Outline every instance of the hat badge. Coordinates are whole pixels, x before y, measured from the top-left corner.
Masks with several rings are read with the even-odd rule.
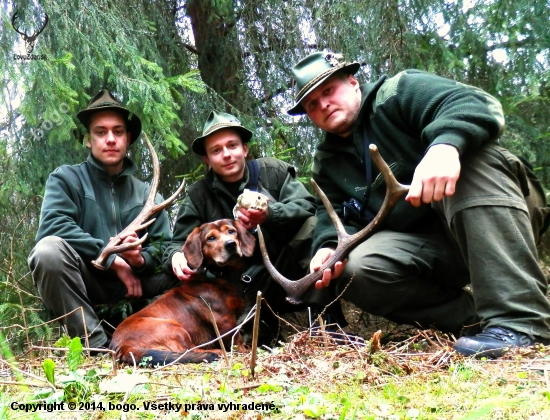
[[[327,50],[323,51],[323,58],[333,67],[334,67],[340,64],[343,59],[343,55],[331,52],[331,51]]]

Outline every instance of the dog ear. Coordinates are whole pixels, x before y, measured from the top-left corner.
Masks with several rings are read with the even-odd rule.
[[[182,251],[187,261],[190,268],[197,269],[202,265],[203,259],[202,247],[201,234],[200,236],[201,231],[199,227],[197,227],[188,235],[187,239],[182,248]]]
[[[234,225],[237,230],[242,252],[245,257],[252,257],[254,250],[256,241],[254,236],[238,221],[234,221]]]

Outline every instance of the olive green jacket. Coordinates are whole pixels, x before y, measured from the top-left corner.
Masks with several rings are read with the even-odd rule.
[[[295,169],[286,163],[274,158],[262,158],[258,159],[260,169],[258,188],[259,192],[269,197],[268,212],[267,218],[261,226],[272,261],[276,259],[281,249],[296,233],[302,224],[311,216],[315,215],[315,199],[296,178]],[[179,210],[173,231],[173,237],[163,256],[163,266],[171,273],[171,262],[173,254],[180,251],[188,236],[194,228],[205,223],[225,218],[233,219],[232,211],[236,203],[238,195],[242,193],[249,181],[249,171],[245,166],[245,175],[241,181],[236,194],[230,192],[227,187],[211,169],[204,178],[190,186]],[[260,253],[255,252],[257,258]]]
[[[415,70],[406,70],[391,78],[383,77],[374,83],[361,85],[362,107],[351,136],[343,138],[330,134],[317,146],[312,169],[313,177],[332,203],[338,215],[342,218],[342,203],[352,197],[361,202],[366,189],[365,144],[374,143],[394,173],[398,181],[404,184],[410,184],[414,171],[429,147],[438,144],[450,144],[457,148],[461,156],[474,152],[481,146],[498,138],[504,129],[504,118],[501,105],[496,99],[480,89],[428,73]],[[401,231],[421,230],[423,226],[436,218],[430,205],[424,205],[417,208],[405,201],[403,196],[386,220],[385,228]],[[319,200],[318,218],[313,241],[313,252],[324,246],[333,246],[336,242],[336,232],[326,211]],[[385,195],[385,183],[373,164],[372,185],[368,206],[369,212],[376,214],[380,208]],[[359,227],[347,225],[346,230],[350,233],[356,232]]]
[[[87,160],[77,165],[63,165],[52,172],[47,180],[36,241],[48,236],[57,236],[65,240],[80,256],[89,267],[94,271],[91,261],[97,258],[108,241],[132,222],[142,209],[150,191],[150,186],[134,177],[137,166],[129,159],[125,158],[124,168],[118,175],[111,177],[90,154]],[[134,270],[137,274],[146,275],[153,274],[160,264],[165,241],[171,240],[170,224],[165,210],[156,215],[156,221],[146,229],[138,233],[141,237],[148,231],[148,237],[141,250],[146,264],[142,267]],[[113,254],[105,263],[106,268],[110,266],[115,257]],[[162,197],[157,194],[156,202],[162,202]]]

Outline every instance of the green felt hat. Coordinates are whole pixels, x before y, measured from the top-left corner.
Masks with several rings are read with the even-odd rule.
[[[141,133],[141,120],[134,114],[119,103],[107,89],[103,89],[94,96],[90,101],[87,108],[77,113],[77,117],[83,125],[87,128],[89,127],[90,119],[93,113],[108,110],[112,110],[121,114],[126,120],[126,125],[128,130],[131,134],[131,144],[135,142]]]
[[[343,61],[343,55],[328,51],[312,53],[299,62],[293,67],[292,71],[295,83],[295,104],[291,109],[287,110],[287,114],[292,115],[301,115],[306,113],[300,102],[305,97],[329,77],[335,73],[341,71],[350,74],[355,74],[359,69],[361,65],[357,62],[350,63]]]
[[[210,114],[204,126],[202,135],[194,140],[192,144],[192,148],[193,152],[201,156],[206,156],[206,151],[204,145],[206,137],[221,129],[227,128],[231,128],[235,130],[239,133],[243,143],[247,143],[251,138],[253,134],[251,131],[242,126],[240,121],[234,116],[228,113],[220,112],[214,110]]]

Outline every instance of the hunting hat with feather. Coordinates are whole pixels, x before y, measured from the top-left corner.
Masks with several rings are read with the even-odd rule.
[[[295,95],[295,102],[293,107],[286,112],[290,115],[301,115],[306,113],[304,109],[300,103],[304,98],[329,77],[337,72],[346,72],[349,74],[355,74],[359,69],[361,64],[357,62],[352,63],[343,61],[343,55],[325,50],[325,51],[311,54],[303,59],[294,66],[292,70],[294,79]]]
[[[201,156],[205,156],[206,152],[204,144],[205,140],[208,136],[221,129],[228,128],[236,130],[239,134],[243,143],[249,142],[253,134],[251,131],[242,126],[240,121],[234,116],[228,113],[220,112],[214,110],[210,114],[204,126],[202,135],[194,140],[192,144],[192,149],[194,153]]]
[[[131,133],[131,144],[135,142],[141,133],[141,120],[134,114],[119,103],[107,89],[103,89],[94,96],[90,101],[87,108],[77,113],[77,118],[88,130],[91,116],[96,112],[111,110],[118,112],[125,118],[127,130]]]

